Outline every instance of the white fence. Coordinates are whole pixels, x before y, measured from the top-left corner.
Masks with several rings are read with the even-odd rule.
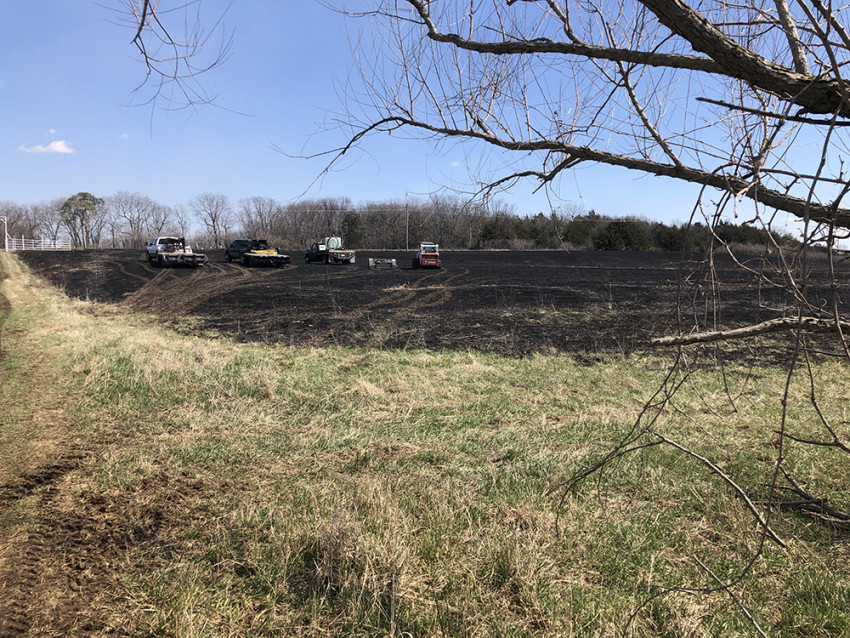
[[[6,236],[6,251],[31,250],[71,250],[72,247],[70,238],[55,240],[14,238]]]

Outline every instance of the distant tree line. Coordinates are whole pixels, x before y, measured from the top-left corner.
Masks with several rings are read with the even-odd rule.
[[[547,214],[519,215],[503,204],[472,204],[456,197],[435,197],[425,201],[384,201],[355,205],[346,197],[304,200],[294,203],[281,203],[272,198],[259,196],[242,199],[234,206],[227,196],[205,192],[178,206],[165,206],[140,193],[119,192],[103,199],[82,191],[68,198],[32,205],[0,202],[0,215],[6,215],[9,236],[53,240],[70,237],[75,247],[141,249],[152,237],[168,234],[184,236],[203,249],[222,247],[237,237],[263,238],[280,247],[294,251],[328,235],[341,235],[347,247],[363,249],[414,249],[420,241],[433,241],[448,249],[551,249],[699,251],[706,249],[713,238],[732,244],[764,245],[773,241],[783,246],[797,243],[790,234],[778,235],[758,226],[721,221],[711,226],[699,223],[672,225],[632,217],[612,218],[574,207]]]

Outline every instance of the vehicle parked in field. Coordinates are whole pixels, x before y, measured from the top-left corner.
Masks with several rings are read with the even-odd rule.
[[[240,261],[246,266],[262,266],[281,267],[289,264],[291,260],[290,256],[279,252],[276,248],[270,247],[266,240],[252,239],[237,239],[225,248],[225,262]]]
[[[413,259],[411,264],[413,269],[424,268],[441,268],[441,261],[438,244],[431,242],[421,242],[418,253]]]
[[[398,268],[397,261],[395,258],[369,258],[369,269],[393,269]]]
[[[355,263],[356,256],[355,251],[344,249],[342,239],[336,236],[331,236],[323,239],[322,241],[316,242],[305,251],[305,262],[309,264],[313,262],[334,263],[348,264]]]
[[[181,265],[201,266],[208,261],[206,255],[202,253],[195,253],[183,237],[164,236],[155,238],[145,244],[145,255],[149,263],[161,266]]]

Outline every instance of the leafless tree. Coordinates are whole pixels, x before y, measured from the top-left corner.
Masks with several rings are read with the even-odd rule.
[[[235,217],[229,198],[222,194],[204,193],[195,197],[189,202],[189,206],[210,236],[215,247],[223,247],[228,240],[230,231],[234,225]]]
[[[317,237],[335,235],[340,235],[342,221],[346,213],[354,209],[351,202],[347,197],[340,197],[338,198],[322,198],[310,201],[311,209],[315,225],[315,232]]]
[[[0,202],[0,215],[6,217],[6,231],[10,237],[37,238],[38,230],[38,222],[36,218],[33,214],[32,208],[9,201]]]
[[[701,13],[681,0],[634,0],[629,3],[567,3],[554,0],[475,0],[437,3],[426,0],[373,0],[361,15],[369,18],[361,39],[377,49],[372,55],[360,55],[363,92],[353,95],[345,113],[351,132],[345,152],[367,135],[404,129],[414,135],[490,147],[506,164],[506,171],[483,174],[480,186],[487,191],[506,187],[526,177],[551,185],[561,173],[582,162],[597,162],[690,182],[727,194],[733,201],[752,200],[760,213],[771,207],[804,220],[850,226],[850,213],[840,205],[846,192],[837,156],[830,151],[844,134],[841,128],[850,112],[841,66],[850,46],[841,15],[822,5],[796,7],[792,13],[784,2],[735,4],[717,0],[700,6]],[[817,144],[820,151],[805,157],[788,155],[802,140]]]
[[[123,191],[119,191],[106,199],[106,207],[110,215],[114,219],[119,230],[121,247],[141,249],[143,247],[156,203],[147,196],[139,193],[131,193]]]
[[[240,200],[238,215],[241,228],[244,233],[253,238],[265,238],[278,244],[281,238],[274,233],[273,228],[281,216],[281,207],[273,198],[258,196],[254,196]]]
[[[47,239],[51,241],[56,241],[68,235],[64,228],[61,212],[62,207],[65,202],[64,198],[40,203],[30,206],[30,209],[35,225],[37,237]]]
[[[149,236],[153,237],[162,235],[175,221],[173,215],[174,211],[171,207],[156,203],[150,209],[150,215],[147,221],[146,229]]]
[[[758,212],[777,209],[804,220],[847,228],[850,214],[841,204],[847,191],[841,165],[833,150],[842,144],[850,108],[847,85],[841,72],[850,44],[842,10],[822,3],[788,5],[784,0],[736,4],[715,0],[696,9],[681,0],[633,0],[627,4],[566,3],[555,0],[480,0],[433,2],[429,0],[368,0],[369,9],[355,15],[368,18],[361,42],[375,46],[377,55],[360,55],[361,93],[352,93],[344,116],[352,132],[340,155],[369,134],[405,129],[430,139],[450,139],[484,145],[511,159],[508,172],[487,174],[481,185],[487,192],[529,177],[550,185],[564,171],[582,162],[602,163],[690,182],[727,195],[731,201],[752,200]],[[168,6],[148,0],[127,0],[123,19],[134,29],[134,41],[152,77],[180,85],[183,95],[194,103],[206,101],[205,95],[188,87],[198,86],[199,73],[223,62],[220,54],[200,68],[190,64],[201,57],[210,32],[222,27],[219,19],[210,31],[190,26],[182,39],[175,38],[168,19],[200,25],[200,1]],[[817,144],[818,153],[788,155],[801,140]],[[163,46],[171,55],[156,55]]]
[[[186,238],[189,235],[192,224],[192,217],[187,208],[181,204],[176,206],[170,207],[170,214],[169,216],[176,228],[179,235]]]
[[[201,78],[208,72],[229,58],[233,35],[224,27],[223,14],[217,14],[214,20],[208,21],[202,11],[204,3],[198,0],[181,0],[177,2],[161,3],[157,0],[120,0],[114,11],[114,22],[129,29],[132,34],[132,42],[145,66],[144,79],[134,91],[136,99],[155,108],[161,99],[165,99],[167,109],[193,108],[199,104],[214,103],[215,95],[209,93]]]

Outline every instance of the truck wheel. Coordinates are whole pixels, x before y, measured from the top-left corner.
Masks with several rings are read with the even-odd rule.
[[[230,252],[225,252],[225,258],[224,256],[225,261],[229,263],[230,261],[231,263],[232,259],[229,253]]]
[[[310,256],[305,255],[305,263],[310,265],[311,261],[309,257]]]
[[[248,268],[251,264],[250,257],[243,255],[242,260],[242,264]]]
[[[324,256],[323,261],[324,264],[328,264],[329,263],[329,259],[328,256]]]
[[[157,257],[157,264],[161,269],[164,265],[164,259],[161,255]]]

